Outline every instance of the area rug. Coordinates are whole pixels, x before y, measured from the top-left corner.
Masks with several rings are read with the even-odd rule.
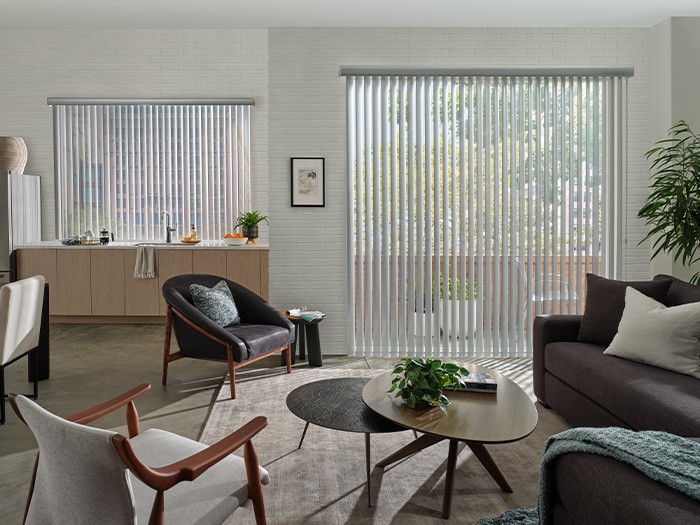
[[[447,442],[440,443],[384,470],[372,468],[372,507],[368,509],[365,479],[364,436],[310,426],[302,447],[297,449],[305,423],[287,410],[285,399],[290,390],[308,382],[339,377],[373,377],[385,371],[376,369],[296,369],[289,375],[268,369],[237,380],[238,399],[228,399],[228,384],[223,385],[211,411],[201,437],[202,442],[211,444],[258,415],[267,416],[269,424],[253,441],[261,463],[270,472],[271,482],[264,490],[267,517],[270,524],[413,524],[446,523],[440,518],[445,479]],[[535,506],[537,499],[539,464],[547,438],[569,427],[555,414],[538,405],[539,421],[534,433],[519,442],[487,447],[513,488],[513,494],[503,493],[467,447],[461,446],[457,466],[450,523],[472,524],[482,518],[496,516],[509,509]],[[391,434],[372,435],[372,465],[414,439],[408,431]],[[254,523],[253,512],[241,508],[227,523]],[[520,373],[517,382],[527,389],[531,383],[531,376]]]

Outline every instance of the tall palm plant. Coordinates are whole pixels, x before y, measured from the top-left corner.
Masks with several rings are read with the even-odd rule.
[[[652,159],[652,176],[651,191],[645,204],[638,213],[638,217],[644,219],[651,229],[642,242],[650,238],[654,238],[652,260],[662,251],[672,254],[674,261],[681,260],[684,265],[692,264],[700,259],[698,252],[700,248],[700,137],[693,132],[685,121],[681,120],[669,129],[669,137],[655,143],[654,147],[645,154],[648,159]],[[700,283],[700,271],[691,278],[692,283]]]

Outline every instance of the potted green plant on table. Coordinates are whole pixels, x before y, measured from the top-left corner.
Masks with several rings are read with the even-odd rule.
[[[261,215],[259,211],[255,210],[250,212],[242,213],[237,219],[234,229],[240,226],[242,229],[242,234],[249,239],[247,243],[251,242],[255,244],[259,233],[258,226],[262,221],[269,222],[268,217]]]
[[[431,407],[439,407],[444,413],[450,401],[443,393],[444,389],[456,388],[464,385],[464,379],[470,373],[464,368],[452,363],[445,363],[438,359],[428,358],[415,358],[409,357],[401,359],[393,370],[394,377],[388,393],[397,391],[396,396],[403,400],[409,408],[415,409]]]
[[[646,153],[646,157],[653,160],[651,167],[653,173],[650,193],[645,204],[637,214],[652,228],[641,242],[654,238],[652,260],[662,251],[672,253],[674,262],[680,259],[685,266],[700,260],[697,254],[700,244],[700,137],[693,132],[685,121],[680,120],[669,131],[669,138],[656,142],[654,147]],[[696,284],[700,284],[700,272],[696,272],[690,280]]]

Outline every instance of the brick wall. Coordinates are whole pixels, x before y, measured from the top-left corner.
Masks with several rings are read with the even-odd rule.
[[[55,217],[52,133],[52,113],[46,102],[47,97],[134,97],[147,98],[170,97],[254,97],[257,106],[251,111],[252,151],[251,155],[253,206],[266,213],[268,209],[268,104],[267,29],[202,31],[182,30],[40,30],[28,31],[0,30],[0,135],[16,135],[25,138],[29,155],[25,172],[42,176],[42,229],[44,239],[55,239],[54,221]],[[261,239],[265,241],[267,230],[264,226],[261,230]]]
[[[326,311],[329,316],[320,326],[324,353],[345,353],[348,349],[346,271],[346,227],[347,205],[345,83],[338,75],[340,65],[538,66],[633,65],[636,73],[629,83],[629,167],[628,202],[624,224],[627,241],[623,248],[623,266],[626,278],[644,278],[649,276],[649,247],[636,245],[645,232],[643,224],[634,218],[646,195],[647,165],[643,155],[650,143],[650,106],[649,85],[650,65],[649,30],[636,28],[517,29],[403,28],[270,28],[269,33],[270,144],[269,149],[270,182],[271,242],[270,278],[271,298],[277,304],[303,304]],[[291,208],[289,161],[291,156],[322,156],[326,158],[326,208]]]
[[[627,233],[623,263],[627,279],[649,276],[649,246],[636,246],[645,233],[644,225],[634,218],[647,193],[647,164],[642,154],[650,145],[650,31],[637,28],[564,29],[394,28],[273,28],[266,30],[116,30],[100,31],[75,30],[0,31],[0,134],[24,136],[30,152],[26,172],[42,175],[43,234],[46,239],[54,238],[54,205],[51,111],[45,104],[48,96],[123,97],[206,97],[251,96],[257,101],[252,113],[252,156],[253,206],[270,215],[270,290],[272,302],[280,307],[303,304],[327,311],[329,318],[320,325],[325,353],[347,352],[346,234],[347,194],[344,79],[338,76],[339,65],[440,65],[444,66],[633,65],[636,73],[629,83],[629,175],[625,228]],[[322,156],[326,158],[326,208],[291,208],[289,159],[293,156]],[[263,239],[269,228],[263,226]]]

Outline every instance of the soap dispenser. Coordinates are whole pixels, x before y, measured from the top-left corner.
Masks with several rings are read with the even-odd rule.
[[[197,231],[194,224],[191,224],[191,228],[190,237],[192,241],[197,240]]]

